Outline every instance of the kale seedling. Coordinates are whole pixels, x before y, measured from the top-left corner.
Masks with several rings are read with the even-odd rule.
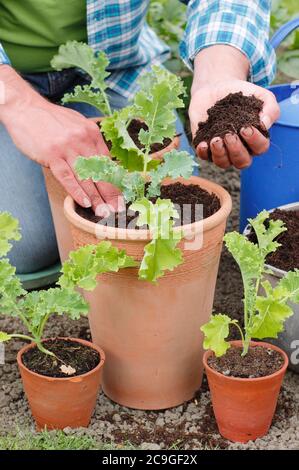
[[[105,272],[116,272],[122,268],[136,266],[136,262],[130,257],[125,254],[124,250],[120,250],[112,246],[110,242],[104,241],[95,246],[91,244],[70,253],[70,258],[63,264],[62,275],[59,280],[59,286],[52,289],[28,292],[22,288],[21,282],[15,274],[16,270],[5,257],[11,248],[10,240],[20,240],[19,222],[8,213],[0,213],[0,310],[1,314],[19,318],[29,334],[10,334],[0,331],[0,343],[16,337],[34,342],[43,353],[56,357],[53,352],[46,349],[43,344],[44,329],[50,316],[54,314],[61,315],[66,314],[73,320],[79,319],[81,315],[88,315],[88,304],[75,289],[78,286],[91,291],[96,285],[96,276]]]
[[[224,238],[225,244],[240,268],[244,289],[244,329],[242,329],[237,320],[233,320],[225,314],[219,314],[213,315],[210,321],[200,328],[204,334],[204,348],[212,350],[217,357],[223,356],[230,347],[230,343],[226,340],[229,334],[230,325],[236,326],[239,330],[243,346],[242,356],[247,355],[251,339],[277,338],[278,333],[282,332],[285,320],[294,313],[288,302],[299,303],[299,270],[290,271],[280,280],[276,286],[272,287],[269,281],[263,277],[270,271],[265,268],[267,254],[275,251],[281,245],[274,239],[286,229],[282,221],[278,220],[274,221],[270,220],[267,228],[265,222],[269,217],[268,211],[263,211],[254,219],[249,219],[249,223],[254,230],[257,238],[258,244],[250,242],[247,237],[236,232],[226,234]],[[259,295],[262,286],[264,295]]]

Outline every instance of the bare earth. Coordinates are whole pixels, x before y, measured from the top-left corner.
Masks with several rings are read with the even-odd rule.
[[[99,398],[95,413],[89,428],[75,430],[65,429],[65,433],[91,436],[100,442],[114,443],[117,449],[129,442],[138,448],[147,449],[239,449],[299,449],[299,376],[288,371],[280,396],[277,411],[269,434],[263,438],[245,445],[229,443],[219,435],[211,406],[208,388],[205,379],[201,389],[194,400],[179,407],[162,412],[147,412],[131,410],[116,405],[102,394]],[[34,433],[34,426],[23,391],[15,359],[17,351],[23,343],[13,342],[6,347],[6,364],[0,367],[0,435],[20,429],[31,429]],[[222,257],[217,285],[214,307],[216,311],[226,312],[238,317],[242,308],[240,293],[241,285],[239,273],[231,258],[224,252]],[[213,179],[223,185],[233,195],[234,209],[228,224],[228,230],[238,229],[239,183],[238,171],[233,170],[223,171],[215,168],[211,163],[203,163],[201,173],[206,178]],[[49,323],[48,334],[57,335],[89,337],[88,323],[86,319],[76,323],[57,317]],[[11,331],[16,327],[17,321],[0,318],[0,330]]]

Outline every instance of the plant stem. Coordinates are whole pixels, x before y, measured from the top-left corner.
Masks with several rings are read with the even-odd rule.
[[[31,337],[26,335],[20,334],[11,334],[10,337],[14,338],[18,338],[31,341],[32,342],[36,341],[34,339],[34,338]]]
[[[249,348],[251,338],[247,335],[246,334],[245,339],[243,342],[243,350],[241,356],[243,357],[247,355]]]
[[[108,115],[111,116],[112,116],[112,113],[110,105],[106,92],[102,89],[100,87],[100,90],[104,99],[104,101],[106,105],[108,111]]]

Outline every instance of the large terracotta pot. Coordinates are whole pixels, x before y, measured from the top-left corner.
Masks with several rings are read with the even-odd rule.
[[[211,368],[208,364],[208,358],[214,353],[208,350],[204,355],[204,364],[207,375],[213,407],[220,434],[227,439],[236,442],[247,442],[263,436],[268,432],[274,415],[281,386],[288,364],[288,357],[281,349],[271,344],[262,342],[251,342],[250,347],[260,346],[280,352],[284,359],[284,364],[282,368],[271,375],[259,378],[237,378],[223,375]],[[232,346],[241,346],[241,341],[231,341]]]
[[[64,201],[67,194],[65,190],[53,175],[49,168],[43,168],[43,171],[53,219],[59,252],[61,262],[64,262],[68,257],[69,252],[74,249],[73,243],[70,231],[69,226],[66,222],[63,210]],[[165,153],[170,151],[178,147],[180,141],[179,136],[175,136],[172,142],[166,148],[152,154],[153,159],[161,159]],[[102,118],[90,118],[97,122],[101,122]]]
[[[105,348],[107,359],[103,377],[103,390],[112,400],[129,407],[141,409],[164,409],[178,405],[192,398],[201,385],[202,377],[203,338],[200,329],[201,325],[208,321],[212,309],[215,286],[226,220],[231,210],[231,199],[229,194],[219,185],[198,177],[191,177],[188,181],[181,179],[175,180],[188,184],[197,184],[211,192],[217,194],[221,202],[221,209],[212,216],[202,221],[184,226],[184,240],[180,243],[184,253],[184,263],[160,279],[156,285],[138,279],[136,268],[128,268],[116,273],[100,275],[95,291],[86,293],[86,298],[90,304],[90,323],[93,341]],[[138,230],[116,229],[95,224],[80,217],[74,210],[74,203],[71,197],[67,197],[65,203],[65,214],[71,225],[75,248],[91,243],[95,244],[104,239],[109,239],[114,245],[124,249],[137,260],[142,260],[144,247],[150,237],[148,230]],[[202,247],[185,245],[186,237],[202,241]]]
[[[24,365],[22,361],[22,355],[35,346],[34,343],[24,346],[18,353],[17,360],[22,379],[25,392],[38,430],[45,429],[62,429],[66,427],[70,427],[75,428],[88,426],[95,406],[101,383],[102,372],[105,359],[104,351],[98,346],[82,339],[72,338],[67,338],[94,349],[100,354],[101,361],[94,369],[87,373],[79,376],[62,378],[53,378],[41,375],[33,372]]]

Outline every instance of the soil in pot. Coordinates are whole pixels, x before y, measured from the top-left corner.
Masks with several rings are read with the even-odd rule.
[[[57,356],[58,360],[54,357],[42,353],[37,347],[30,349],[22,355],[22,363],[31,371],[44,376],[59,378],[63,378],[81,375],[93,370],[99,363],[101,359],[99,353],[95,350],[85,345],[79,343],[75,341],[58,338],[47,340],[46,344],[46,348]],[[70,371],[67,374],[60,369],[63,365],[67,367],[71,367],[75,372]]]
[[[275,209],[270,215],[269,219],[264,224],[269,227],[269,220],[282,220],[288,230],[278,236],[275,240],[282,245],[275,252],[268,255],[267,260],[268,264],[282,270],[287,271],[299,269],[299,211],[290,211]],[[253,229],[248,238],[254,243],[257,243],[257,239]]]
[[[130,123],[127,129],[129,134],[131,138],[135,144],[139,149],[143,149],[144,147],[140,142],[138,136],[139,136],[139,132],[141,129],[148,130],[148,126],[144,123],[136,119],[133,119]],[[165,138],[162,143],[156,143],[152,144],[150,149],[150,153],[154,153],[162,150],[170,145],[172,141],[170,138]],[[104,136],[104,138],[105,142],[109,150],[111,149],[111,142],[106,140]]]
[[[264,377],[272,374],[281,369],[284,363],[284,358],[278,351],[259,346],[249,347],[247,355],[243,357],[241,356],[242,348],[236,347],[232,347],[222,356],[217,358],[215,355],[210,356],[207,362],[210,367],[225,376],[241,378],[255,378]]]
[[[224,98],[218,101],[207,111],[208,117],[206,121],[198,123],[198,128],[192,144],[196,147],[202,141],[209,143],[215,137],[219,137],[223,138],[228,133],[237,133],[245,146],[252,154],[252,152],[240,134],[240,130],[244,127],[252,126],[258,129],[264,136],[268,138],[269,134],[265,127],[260,120],[260,113],[263,108],[263,101],[253,96],[246,96],[241,92],[236,93],[231,93]]]
[[[196,185],[183,185],[180,181],[172,184],[166,185],[161,187],[160,199],[170,199],[181,211],[182,217],[176,220],[176,225],[190,224],[208,217],[216,213],[220,208],[220,200],[216,195],[205,190]],[[134,220],[136,220],[136,214],[128,208],[132,203],[128,203],[126,209],[126,213],[113,214],[108,218],[102,218],[95,215],[92,209],[81,208],[78,204],[76,207],[76,212],[82,217],[92,222],[122,228],[126,228]],[[155,202],[156,198],[151,198],[152,202]],[[186,210],[186,207],[190,207],[191,211]],[[201,211],[199,205],[202,205],[203,211]]]

